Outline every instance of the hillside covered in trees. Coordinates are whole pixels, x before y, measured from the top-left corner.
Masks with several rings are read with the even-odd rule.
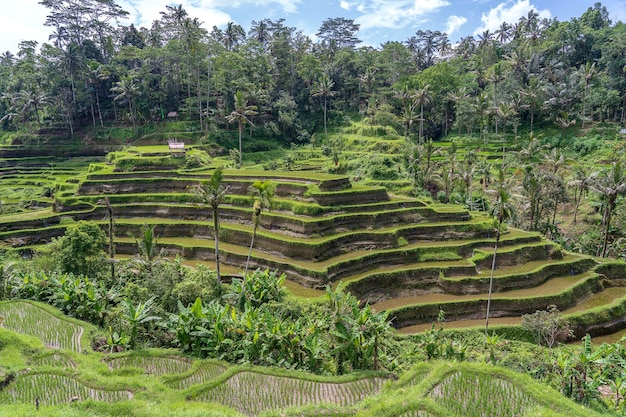
[[[563,416],[626,413],[626,352],[623,341],[626,303],[626,249],[626,134],[626,25],[610,21],[607,9],[597,2],[581,16],[566,22],[541,19],[533,10],[519,20],[452,45],[445,33],[419,28],[412,38],[361,47],[358,24],[343,18],[326,19],[313,40],[280,19],[253,21],[248,29],[233,23],[209,30],[180,6],[167,6],[150,28],[117,25],[126,12],[113,0],[41,0],[49,10],[50,43],[21,42],[17,55],[0,55],[0,402],[17,415],[28,415],[36,405],[52,415],[213,415]]]

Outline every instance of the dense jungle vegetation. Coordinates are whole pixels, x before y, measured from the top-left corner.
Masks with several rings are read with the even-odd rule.
[[[250,394],[250,405],[232,404],[235,391],[277,385],[276,399],[290,406],[293,387],[288,380],[322,385],[327,395],[332,381],[357,385],[362,377],[370,385],[353,388],[347,401],[337,393],[326,399],[337,405],[324,415],[444,416],[471,412],[458,405],[474,397],[473,415],[585,415],[626,413],[626,349],[618,340],[594,344],[587,335],[580,346],[558,344],[572,339],[572,327],[555,306],[523,316],[521,324],[480,330],[444,330],[438,322],[419,334],[399,335],[393,328],[390,314],[360,301],[340,284],[304,297],[285,287],[285,274],[247,267],[263,218],[271,208],[311,216],[321,207],[274,198],[276,183],[262,179],[264,171],[312,170],[309,176],[346,175],[358,187],[383,186],[393,194],[458,205],[487,225],[497,247],[506,225],[543,234],[565,250],[593,257],[614,283],[625,281],[623,264],[602,258],[626,259],[626,218],[622,201],[626,191],[625,124],[626,116],[626,25],[610,21],[607,9],[597,2],[579,17],[566,22],[540,19],[537,12],[452,45],[445,33],[420,29],[409,39],[362,47],[355,22],[342,18],[326,19],[314,40],[280,20],[253,21],[248,30],[234,23],[208,30],[180,6],[167,6],[150,28],[116,25],[127,13],[113,0],[42,0],[49,9],[50,43],[21,42],[17,56],[7,52],[0,56],[0,148],[20,155],[95,156],[93,160],[67,163],[78,167],[75,184],[97,171],[140,172],[175,162],[175,168],[212,174],[186,197],[212,214],[217,263],[191,265],[182,258],[165,256],[153,224],[138,225],[116,243],[134,247],[134,255],[114,259],[112,204],[128,204],[84,194],[107,209],[110,228],[87,221],[66,221],[65,233],[24,256],[8,247],[0,248],[0,400],[10,402],[9,386],[37,365],[31,387],[44,386],[55,392],[64,386],[83,383],[105,402],[130,401],[105,407],[99,401],[47,409],[57,415],[204,415],[201,400],[225,404],[210,411],[217,415],[253,414],[272,411],[271,401]],[[247,260],[236,273],[220,270],[218,244],[243,230],[251,236]],[[218,212],[224,204],[250,204],[250,229],[232,227],[221,234]],[[24,220],[35,199],[13,195],[4,185],[0,197],[0,215]],[[182,158],[137,156],[136,145],[165,145],[172,138],[192,147]],[[226,195],[234,177],[247,170],[260,179],[250,183],[252,197]],[[56,210],[72,204],[62,185],[43,190]],[[37,404],[46,393],[22,388],[30,396],[7,409],[19,416],[32,412],[22,403]],[[459,262],[458,253],[423,252],[421,262]],[[322,412],[299,398],[297,415],[318,415]],[[58,352],[52,354],[30,336],[53,339]],[[376,394],[394,376],[381,395],[354,407],[359,399]],[[545,390],[516,372],[523,373],[555,389]],[[459,214],[461,209],[438,208],[438,214]],[[439,323],[454,312],[439,307]],[[409,242],[400,236],[393,244],[401,248]],[[587,407],[582,410],[559,394]],[[229,186],[221,176],[229,168]],[[64,321],[58,328],[51,317]]]

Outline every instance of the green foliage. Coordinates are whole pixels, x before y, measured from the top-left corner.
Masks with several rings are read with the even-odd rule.
[[[98,225],[92,222],[81,221],[76,224],[68,226],[65,235],[54,242],[55,249],[51,250],[57,260],[60,270],[65,273],[72,273],[76,275],[83,274],[92,277],[96,277],[106,266],[106,254],[104,250],[107,243],[106,235]]]
[[[536,343],[540,344],[544,344],[550,348],[554,346],[558,343],[566,341],[573,336],[573,332],[571,328],[568,320],[563,317],[558,309],[555,305],[549,305],[546,310],[538,310],[534,313],[530,314],[526,314],[522,316],[522,328],[523,328],[534,335]]]
[[[433,322],[430,330],[418,335],[414,336],[414,340],[417,348],[430,360],[436,359],[457,360],[465,360],[467,347],[461,342],[447,337],[443,331],[442,327],[437,328]],[[445,321],[445,314],[443,310],[440,310],[438,320],[439,324]]]
[[[206,151],[198,149],[191,149],[185,152],[185,168],[197,168],[208,167],[211,163],[211,159],[209,155]]]
[[[283,284],[286,278],[285,274],[280,274],[276,271],[262,270],[258,269],[242,278],[233,278],[232,282],[224,295],[224,299],[228,300],[240,310],[244,310],[248,305],[254,308],[258,308],[263,305],[272,302],[278,302],[282,301],[285,295],[285,290]]]
[[[176,335],[176,342],[184,350],[199,355],[239,362],[304,369],[317,373],[332,372],[345,373],[349,370],[378,368],[391,360],[383,354],[391,343],[386,337],[390,329],[386,313],[374,313],[369,306],[360,307],[355,297],[340,291],[328,291],[328,308],[310,306],[310,310],[304,315],[288,312],[277,304],[282,298],[282,290],[276,291],[284,276],[256,271],[250,279],[235,283],[223,298],[235,302],[236,306],[213,301],[204,305],[199,297],[190,307],[179,306],[180,310],[177,315],[171,315],[168,326]],[[252,281],[255,285],[246,285],[246,281]]]

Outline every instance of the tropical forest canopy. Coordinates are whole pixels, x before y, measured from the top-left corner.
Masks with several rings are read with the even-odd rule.
[[[42,128],[64,129],[70,136],[82,128],[122,123],[134,126],[162,121],[174,110],[179,117],[197,122],[198,128],[207,131],[230,125],[232,112],[246,113],[259,136],[285,143],[307,143],[320,127],[341,123],[346,116],[363,114],[380,124],[393,126],[402,134],[437,140],[451,131],[478,134],[493,131],[534,130],[538,125],[562,128],[602,120],[623,122],[626,99],[626,28],[622,22],[610,22],[608,10],[597,2],[578,18],[563,22],[556,19],[541,19],[533,10],[516,22],[504,22],[497,31],[466,37],[453,46],[445,33],[419,28],[410,39],[386,42],[376,47],[359,45],[359,25],[345,18],[329,18],[323,22],[314,41],[297,28],[285,26],[283,19],[253,21],[247,29],[235,23],[209,29],[180,6],[167,6],[149,28],[119,25],[119,20],[128,14],[113,0],[42,0],[50,12],[45,24],[51,28],[49,43],[21,42],[16,56],[6,51],[0,58],[0,133],[22,129],[33,133]]]

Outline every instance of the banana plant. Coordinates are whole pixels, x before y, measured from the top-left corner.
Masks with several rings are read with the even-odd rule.
[[[130,349],[135,349],[136,346],[139,327],[152,321],[160,320],[161,317],[149,315],[154,305],[155,297],[152,297],[143,303],[139,303],[135,306],[131,301],[125,299],[125,310],[123,318],[130,327],[129,343]]]

